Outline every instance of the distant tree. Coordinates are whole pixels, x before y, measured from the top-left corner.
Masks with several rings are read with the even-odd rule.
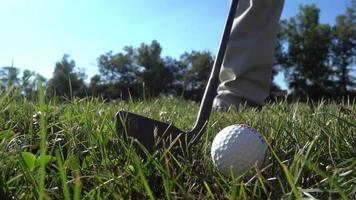
[[[125,99],[129,98],[130,93],[129,92],[129,88],[130,86],[125,87],[121,85],[117,82],[113,83],[104,83],[101,76],[99,75],[94,75],[91,79],[89,84],[88,93],[93,96],[101,97],[105,99],[119,99],[117,98]]]
[[[286,41],[286,37],[285,30],[287,25],[287,21],[285,20],[281,20],[280,23],[279,28],[280,26],[279,31],[277,35],[277,39],[276,43],[274,59],[271,77],[271,79],[270,98],[274,98],[286,95],[285,92],[287,91],[283,91],[279,85],[275,82],[275,77],[283,70],[283,66],[285,66],[287,62],[287,56],[285,47]]]
[[[55,68],[53,73],[53,77],[49,80],[48,85],[48,89],[49,95],[56,95],[60,97],[66,97],[77,96],[81,97],[85,95],[85,93],[86,87],[83,78],[83,74],[84,73],[75,71],[75,67],[76,67],[74,60],[69,60],[69,55],[65,54],[62,59],[62,60],[56,63]]]
[[[3,88],[9,89],[11,87],[16,87],[19,85],[20,81],[20,80],[18,77],[18,75],[20,71],[18,68],[11,66],[5,66],[7,67],[2,67],[2,69],[0,71],[0,82]]]
[[[36,93],[38,90],[38,88],[37,87],[39,82],[42,83],[42,88],[46,88],[46,87],[48,83],[47,79],[43,76],[39,74],[36,74],[35,76],[35,80],[34,78],[33,83],[35,87],[34,86]]]
[[[90,83],[89,88],[89,92],[93,95],[97,96],[101,96],[105,98],[114,99],[119,98],[126,99],[130,97],[139,97],[138,86],[139,82],[137,77],[140,69],[136,62],[137,51],[132,47],[128,46],[124,48],[122,52],[115,54],[111,51],[102,55],[97,59],[100,75],[96,75],[92,77]]]
[[[186,92],[185,96],[193,99],[199,101],[203,95],[205,87],[207,83],[212,67],[214,63],[214,59],[211,53],[207,51],[197,52],[199,51],[193,51],[189,53],[185,53],[180,57],[180,61],[184,67],[183,69],[184,73],[182,77],[184,91]]]
[[[1,96],[4,92],[6,88],[1,84],[1,81],[0,84],[0,94]]]
[[[161,94],[178,94],[182,89],[179,79],[182,75],[181,66],[181,62],[169,57],[163,58],[161,57],[162,47],[155,39],[149,44],[142,43],[138,48],[129,47],[125,47],[122,52],[114,54],[113,52],[109,52],[102,55],[98,58],[98,65],[100,74],[94,76],[91,80],[89,89],[90,93],[108,98],[119,98],[126,99],[130,96],[138,99],[144,95],[147,97],[155,97]]]
[[[183,95],[183,86],[184,88],[183,76],[184,76],[186,72],[185,67],[182,62],[171,57],[168,57],[164,58],[164,63],[165,67],[169,70],[172,75],[172,79],[170,82],[170,87],[166,89],[168,94],[177,96],[178,95]]]
[[[133,84],[137,82],[137,76],[139,68],[135,62],[136,53],[133,47],[126,46],[123,50],[125,52],[115,54],[111,51],[102,55],[98,59],[98,63],[99,71],[101,75],[102,82],[108,84],[112,84],[120,82],[120,83],[128,85]]]
[[[90,80],[89,86],[88,89],[88,93],[91,95],[98,96],[100,94],[100,90],[99,86],[101,85],[101,76],[96,74],[96,75],[93,76]]]
[[[28,70],[24,70],[23,73],[21,80],[21,86],[23,94],[27,97],[31,97],[35,87],[35,84],[33,80],[31,79],[35,76],[35,72],[33,71]]]
[[[287,79],[289,87],[294,95],[299,96],[308,96],[313,99],[317,99],[322,97],[334,90],[332,82],[332,73],[331,68],[328,62],[328,58],[331,41],[331,29],[329,25],[319,23],[319,14],[320,10],[314,5],[307,5],[301,7],[298,15],[289,19],[287,22],[286,35],[288,43],[287,55],[287,59],[284,64]]]
[[[141,68],[138,74],[138,79],[141,84],[145,86],[146,94],[150,97],[155,97],[161,93],[165,93],[171,88],[173,83],[174,75],[170,68],[166,67],[164,60],[161,56],[162,48],[160,44],[155,40],[148,45],[143,43],[137,50],[137,55],[136,59],[137,63]]]
[[[8,76],[7,75],[7,73],[6,71],[3,66],[0,71],[0,91],[5,91],[6,89]]]
[[[21,92],[26,98],[31,99],[36,98],[37,96],[37,86],[39,80],[42,84],[42,87],[45,88],[46,82],[47,81],[46,78],[39,74],[35,74],[37,73],[35,71],[31,71],[26,69],[27,70],[24,70],[21,78],[20,89],[21,87]]]
[[[347,95],[351,89],[356,87],[356,78],[352,75],[352,71],[356,72],[356,8],[356,1],[352,0],[351,6],[347,8],[346,13],[337,17],[335,26],[333,28],[332,53],[332,62],[334,67],[336,87],[337,87],[336,91],[338,91],[339,95]]]

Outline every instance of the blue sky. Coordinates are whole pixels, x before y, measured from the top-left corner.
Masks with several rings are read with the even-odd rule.
[[[2,27],[0,34],[0,66],[9,66],[14,59],[14,67],[33,70],[48,78],[52,76],[55,63],[61,59],[64,53],[68,53],[75,61],[78,67],[83,68],[90,78],[97,71],[96,58],[100,55],[111,50],[115,52],[121,51],[123,47],[128,45],[136,47],[142,42],[149,43],[155,38],[163,46],[163,55],[177,58],[186,51],[197,50],[209,50],[215,54],[224,24],[229,4],[228,0],[106,0],[56,0],[0,0],[0,23]],[[300,5],[315,3],[321,10],[321,22],[333,24],[336,16],[343,13],[351,0],[286,0],[282,15],[283,19],[296,15]],[[282,78],[278,77],[280,83]]]

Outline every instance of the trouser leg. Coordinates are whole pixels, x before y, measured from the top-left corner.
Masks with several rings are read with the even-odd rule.
[[[214,102],[214,106],[220,103],[228,106],[233,105],[237,105],[245,101],[253,105],[262,105],[265,100],[268,96],[271,82],[271,77],[275,46],[279,20],[283,6],[285,0],[240,0],[226,52],[222,68],[219,77],[221,82],[218,88],[218,94]]]

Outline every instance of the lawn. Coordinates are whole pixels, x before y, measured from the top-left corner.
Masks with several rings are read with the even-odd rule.
[[[151,155],[143,162],[132,149],[132,142],[125,142],[115,133],[115,113],[119,110],[129,111],[166,122],[171,122],[182,130],[189,131],[194,123],[199,104],[176,98],[161,98],[149,101],[117,101],[107,102],[96,98],[76,99],[66,102],[44,101],[44,97],[34,102],[25,100],[20,95],[5,93],[0,98],[0,199],[269,199],[297,199],[301,198],[332,199],[356,199],[356,103],[295,103],[289,104],[285,101],[266,104],[260,111],[244,107],[231,109],[225,112],[214,111],[207,126],[206,132],[199,143],[185,156],[177,155],[163,149]],[[232,177],[224,177],[213,165],[210,156],[210,149],[214,136],[225,126],[244,123],[257,129],[264,137],[269,147],[268,158],[263,169],[251,169],[248,176]]]

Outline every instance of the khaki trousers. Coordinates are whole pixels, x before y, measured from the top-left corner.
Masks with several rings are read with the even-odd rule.
[[[218,94],[215,99],[214,105],[219,102],[228,106],[233,105],[237,105],[245,101],[249,104],[256,105],[262,105],[269,94],[271,82],[271,77],[273,60],[279,21],[282,10],[284,4],[284,0],[240,0],[226,52],[222,68],[219,76],[220,80],[220,84],[217,90]]]

